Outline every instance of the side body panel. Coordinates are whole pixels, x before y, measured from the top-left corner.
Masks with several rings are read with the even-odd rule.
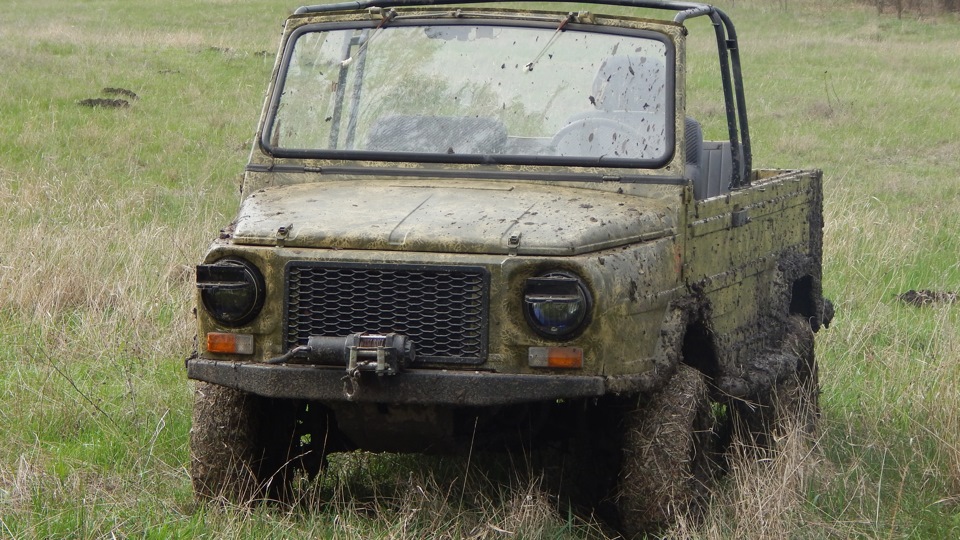
[[[751,368],[752,361],[781,340],[788,315],[795,313],[806,315],[815,331],[823,322],[823,303],[821,289],[822,229],[821,171],[771,171],[755,171],[753,184],[723,196],[689,203],[688,210],[683,274],[687,286],[696,298],[716,353],[720,371],[725,374],[738,375]]]

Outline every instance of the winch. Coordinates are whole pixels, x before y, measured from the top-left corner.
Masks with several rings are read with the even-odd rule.
[[[295,363],[302,363],[328,365],[345,365],[348,375],[356,375],[362,372],[372,372],[378,375],[395,375],[412,363],[415,358],[414,344],[409,337],[395,333],[382,334],[361,332],[343,336],[310,336],[305,346],[295,347],[282,356],[268,360],[268,364]]]

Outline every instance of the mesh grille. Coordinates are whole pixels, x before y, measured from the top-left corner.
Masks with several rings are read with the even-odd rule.
[[[414,343],[418,362],[483,363],[486,355],[487,286],[486,271],[481,268],[444,268],[403,266],[337,265],[295,262],[288,265],[285,331],[287,348],[306,344],[310,335],[341,336],[359,332],[398,333],[410,337]]]

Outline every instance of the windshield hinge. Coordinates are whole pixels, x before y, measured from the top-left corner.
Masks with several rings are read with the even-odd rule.
[[[292,223],[285,226],[282,226],[277,229],[276,236],[276,247],[284,247],[286,239],[287,239],[293,226]]]
[[[521,238],[522,233],[516,232],[509,237],[507,244],[508,254],[513,255],[517,255],[519,249]]]

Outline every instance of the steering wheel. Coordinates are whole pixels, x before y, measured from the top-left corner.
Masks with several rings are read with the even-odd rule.
[[[572,121],[557,132],[554,136],[552,142],[558,156],[608,157],[640,159],[646,157],[646,149],[652,146],[636,128],[612,118],[604,117],[587,117]]]

